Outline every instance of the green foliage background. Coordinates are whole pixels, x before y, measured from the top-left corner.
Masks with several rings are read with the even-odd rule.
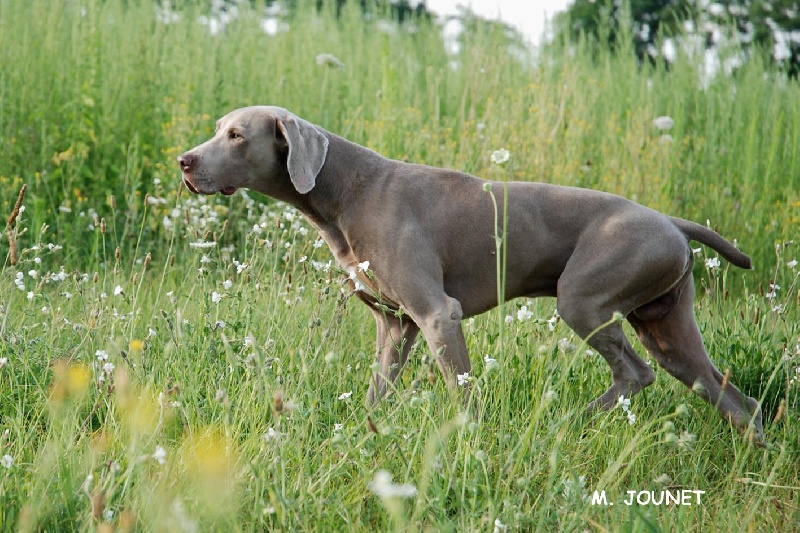
[[[10,215],[22,184],[28,185],[21,213],[3,235],[0,304],[0,452],[13,462],[0,468],[0,522],[4,529],[284,530],[572,530],[797,529],[800,525],[797,410],[800,343],[795,239],[800,215],[800,88],[756,56],[733,77],[706,79],[695,57],[680,57],[668,73],[661,65],[641,67],[625,45],[612,53],[579,44],[555,43],[545,56],[531,57],[494,24],[471,25],[457,54],[447,53],[434,22],[422,20],[399,27],[365,20],[350,3],[339,18],[309,6],[286,16],[277,36],[262,32],[260,13],[242,4],[240,16],[214,36],[189,6],[168,24],[153,1],[0,1],[0,212]],[[517,301],[465,325],[486,416],[481,420],[462,419],[458,400],[434,377],[424,343],[415,348],[394,396],[374,409],[363,407],[375,336],[364,309],[344,299],[327,251],[295,211],[249,192],[229,198],[198,198],[181,191],[175,156],[211,136],[216,118],[236,106],[275,104],[389,157],[464,170],[483,177],[545,181],[617,192],[659,210],[710,224],[754,257],[754,272],[706,268],[698,256],[698,317],[711,356],[747,392],[764,400],[769,449],[748,446],[717,414],[661,371],[654,386],[632,400],[638,421],[630,426],[619,408],[585,423],[582,409],[608,385],[608,368],[560,323],[550,330],[553,301]],[[702,506],[592,506],[587,499],[596,488],[620,504],[628,490],[682,489],[706,490]],[[368,489],[379,468],[419,491],[411,500],[380,499]],[[488,155],[502,146],[512,151],[508,169],[492,168]],[[652,120],[666,114],[676,121],[669,133],[657,130]],[[335,55],[345,68],[317,63],[322,53]],[[12,266],[9,234],[20,254]],[[523,304],[535,319],[516,319]],[[481,361],[497,358],[499,370]]]

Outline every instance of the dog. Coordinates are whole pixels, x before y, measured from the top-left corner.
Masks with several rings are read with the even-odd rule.
[[[707,355],[694,315],[693,255],[688,241],[701,241],[737,267],[751,269],[751,259],[715,232],[699,224],[663,214],[619,196],[586,189],[531,182],[488,182],[458,171],[391,160],[313,124],[280,107],[258,106],[236,109],[217,121],[215,137],[177,157],[185,186],[193,193],[230,195],[246,187],[295,206],[318,231],[376,319],[378,369],[372,377],[367,396],[369,403],[382,399],[402,368],[420,330],[450,387],[471,368],[460,321],[498,306],[498,272],[496,228],[507,219],[507,232],[503,241],[506,301],[518,297],[556,296],[559,317],[607,361],[612,371],[612,385],[589,405],[589,411],[611,409],[621,396],[630,397],[655,381],[654,370],[639,357],[624,335],[620,316],[630,323],[642,344],[661,367],[713,405],[741,432],[763,442],[762,414],[757,400],[746,395],[720,373]],[[488,188],[499,194],[507,186],[507,203],[499,201],[496,211]],[[357,267],[369,260],[369,277]]]

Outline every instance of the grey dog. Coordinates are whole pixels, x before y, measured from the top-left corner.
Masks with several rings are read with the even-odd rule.
[[[186,188],[197,194],[232,194],[239,188],[248,188],[294,205],[318,229],[341,267],[354,274],[359,297],[371,308],[376,320],[378,366],[369,386],[368,399],[371,403],[383,397],[403,366],[420,329],[448,384],[471,370],[461,320],[498,306],[495,225],[507,215],[505,298],[556,296],[559,316],[609,363],[612,373],[612,386],[589,406],[589,410],[613,408],[619,396],[632,396],[655,381],[654,371],[635,353],[615,315],[625,317],[658,365],[715,406],[743,434],[750,428],[753,439],[763,441],[760,405],[723,376],[709,358],[694,317],[693,255],[688,240],[700,241],[740,268],[751,268],[750,259],[724,238],[702,225],[665,215],[613,194],[541,183],[508,182],[508,200],[496,216],[487,182],[499,193],[505,184],[488,182],[461,172],[392,160],[316,126],[279,107],[257,106],[235,110],[218,120],[215,137],[178,157]],[[357,264],[369,260],[370,277],[358,272]]]

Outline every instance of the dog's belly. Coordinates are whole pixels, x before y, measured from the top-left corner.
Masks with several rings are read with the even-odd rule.
[[[461,304],[464,318],[481,314],[497,306],[498,302],[497,280],[496,269],[491,271],[491,277],[481,276],[460,275],[455,274],[445,278],[445,292]],[[540,271],[524,277],[513,277],[506,276],[505,283],[504,300],[508,301],[520,297],[529,297],[556,296],[558,273]]]

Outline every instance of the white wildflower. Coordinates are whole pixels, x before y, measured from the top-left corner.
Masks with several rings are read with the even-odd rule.
[[[677,446],[684,449],[688,451],[694,451],[695,446],[696,442],[696,436],[684,430],[678,438],[677,442]]]
[[[503,166],[509,161],[510,157],[510,153],[506,148],[502,148],[495,151],[491,154],[491,159],[492,163],[499,166]]]
[[[548,390],[543,396],[543,398],[546,403],[550,403],[554,402],[558,400],[558,394],[556,391],[552,390]]]
[[[675,124],[674,119],[668,116],[661,116],[653,119],[653,125],[658,129],[662,131],[669,130],[673,128]]]
[[[358,271],[363,272],[369,271],[370,261],[366,260],[367,261],[359,262],[358,265]]]
[[[353,282],[355,291],[364,291],[365,287],[363,283],[358,280],[357,276],[357,272],[354,270],[350,270],[349,275],[349,279]]]
[[[569,354],[575,351],[575,345],[570,342],[567,338],[561,338],[558,342],[558,348],[562,353]]]
[[[211,299],[213,303],[219,303],[222,299],[223,297],[224,296],[216,291],[213,291],[211,295]]]
[[[766,296],[765,297],[771,300],[777,297],[777,292],[780,288],[780,286],[774,283],[770,283],[770,291],[764,295]]]
[[[344,393],[343,393],[338,396],[338,399],[343,401],[348,399],[352,396],[353,392],[354,391],[349,391]]]
[[[528,320],[533,316],[533,313],[529,310],[527,306],[523,305],[517,312],[517,318],[519,321],[523,321]]]
[[[155,451],[152,455],[152,458],[156,460],[160,465],[164,465],[166,461],[167,453],[165,449],[161,445],[157,445]]]
[[[706,259],[705,264],[705,265],[708,269],[715,270],[719,268],[721,263],[718,257],[714,257]]]
[[[0,464],[7,469],[10,469],[13,464],[14,460],[12,456],[8,454],[4,454],[2,458],[0,458]]]
[[[621,406],[624,411],[628,412],[630,407],[631,403],[631,402],[630,398],[626,398],[624,395],[620,395],[618,399],[618,405]]]
[[[789,382],[790,385],[796,384],[800,384],[800,365],[795,368],[794,372],[795,374]]]
[[[620,394],[617,405],[621,406],[623,410],[626,415],[627,420],[630,425],[634,424],[636,420],[636,415],[630,410],[631,400]]]
[[[487,371],[491,371],[497,369],[499,366],[497,359],[490,357],[488,354],[484,356],[484,363]]]
[[[190,248],[199,249],[206,249],[216,247],[217,243],[213,241],[197,241],[193,243],[189,243]]]
[[[345,65],[337,58],[333,55],[329,53],[321,53],[316,56],[316,61],[317,65],[322,66],[332,67],[333,68],[344,69]]]
[[[415,486],[411,484],[396,484],[392,483],[392,476],[387,470],[378,470],[373,479],[368,486],[370,491],[376,495],[383,498],[412,498],[416,496],[417,490]]]

